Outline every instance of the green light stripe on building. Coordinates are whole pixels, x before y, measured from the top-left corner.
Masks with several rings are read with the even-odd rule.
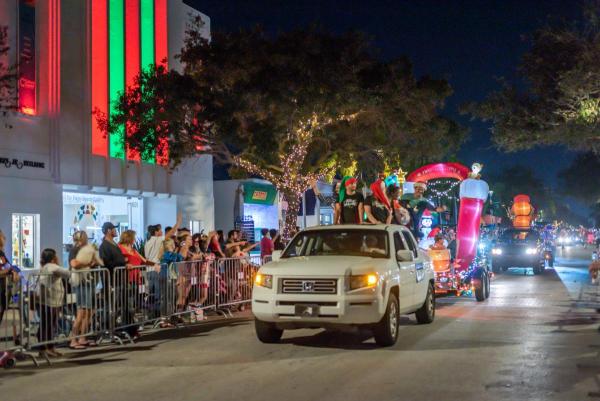
[[[141,16],[140,20],[141,38],[141,67],[145,70],[149,65],[154,64],[154,57],[155,53],[154,48],[154,0],[140,0],[140,10]]]
[[[154,20],[154,0],[140,0],[140,21],[141,61],[141,69],[147,69],[150,65],[154,65],[155,53],[155,43]],[[154,153],[147,157],[142,155],[142,159],[146,162],[151,163],[155,163],[155,155]]]
[[[118,99],[119,93],[124,91],[125,83],[124,35],[124,0],[109,0],[109,91],[110,113],[114,113],[115,109],[115,103]],[[110,138],[110,156],[116,158],[124,158],[125,153],[123,141],[124,129],[121,129],[120,134],[113,134]]]

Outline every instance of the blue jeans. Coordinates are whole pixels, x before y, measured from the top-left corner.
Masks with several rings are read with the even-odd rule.
[[[161,290],[161,281],[165,281],[158,272],[154,271],[150,271],[147,276],[148,284],[149,307],[150,315],[153,317],[157,317],[161,316],[162,306],[164,304],[163,293]],[[161,274],[163,268],[166,270],[166,266],[161,268]]]

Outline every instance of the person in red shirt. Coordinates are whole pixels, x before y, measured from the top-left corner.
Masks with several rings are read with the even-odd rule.
[[[270,237],[269,235],[269,231],[266,227],[261,230],[262,237],[263,236],[260,242],[260,246],[261,258],[262,261],[267,256],[271,256],[274,250],[274,245],[273,241]]]
[[[136,237],[136,232],[132,230],[127,230],[122,233],[120,237],[119,245],[118,245],[127,263],[128,276],[130,284],[141,284],[141,275],[140,266],[148,265],[148,261],[138,253],[138,251],[133,247]]]

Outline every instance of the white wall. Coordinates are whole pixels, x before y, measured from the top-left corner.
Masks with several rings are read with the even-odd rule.
[[[165,198],[157,197],[146,197],[144,201],[145,212],[144,219],[146,227],[149,225],[161,224],[163,229],[168,226],[172,226],[175,224],[177,215],[177,201],[176,197]]]
[[[214,222],[216,229],[222,230],[226,233],[234,228],[234,208],[236,192],[242,180],[225,180],[223,181],[214,181]]]
[[[32,180],[24,180],[6,177],[0,177],[0,188],[2,188],[0,199],[0,228],[7,237],[7,243],[5,249],[6,255],[12,255],[11,237],[12,237],[11,217],[13,213],[25,213],[40,214],[40,250],[47,248],[54,248],[60,256],[62,252],[62,190],[60,186],[48,181]],[[35,255],[35,260],[39,260],[39,255]]]

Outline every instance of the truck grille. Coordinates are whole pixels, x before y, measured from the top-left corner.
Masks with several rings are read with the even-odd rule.
[[[293,293],[296,294],[304,294],[308,293],[315,294],[337,294],[337,279],[316,279],[281,279],[281,292],[287,294]]]

